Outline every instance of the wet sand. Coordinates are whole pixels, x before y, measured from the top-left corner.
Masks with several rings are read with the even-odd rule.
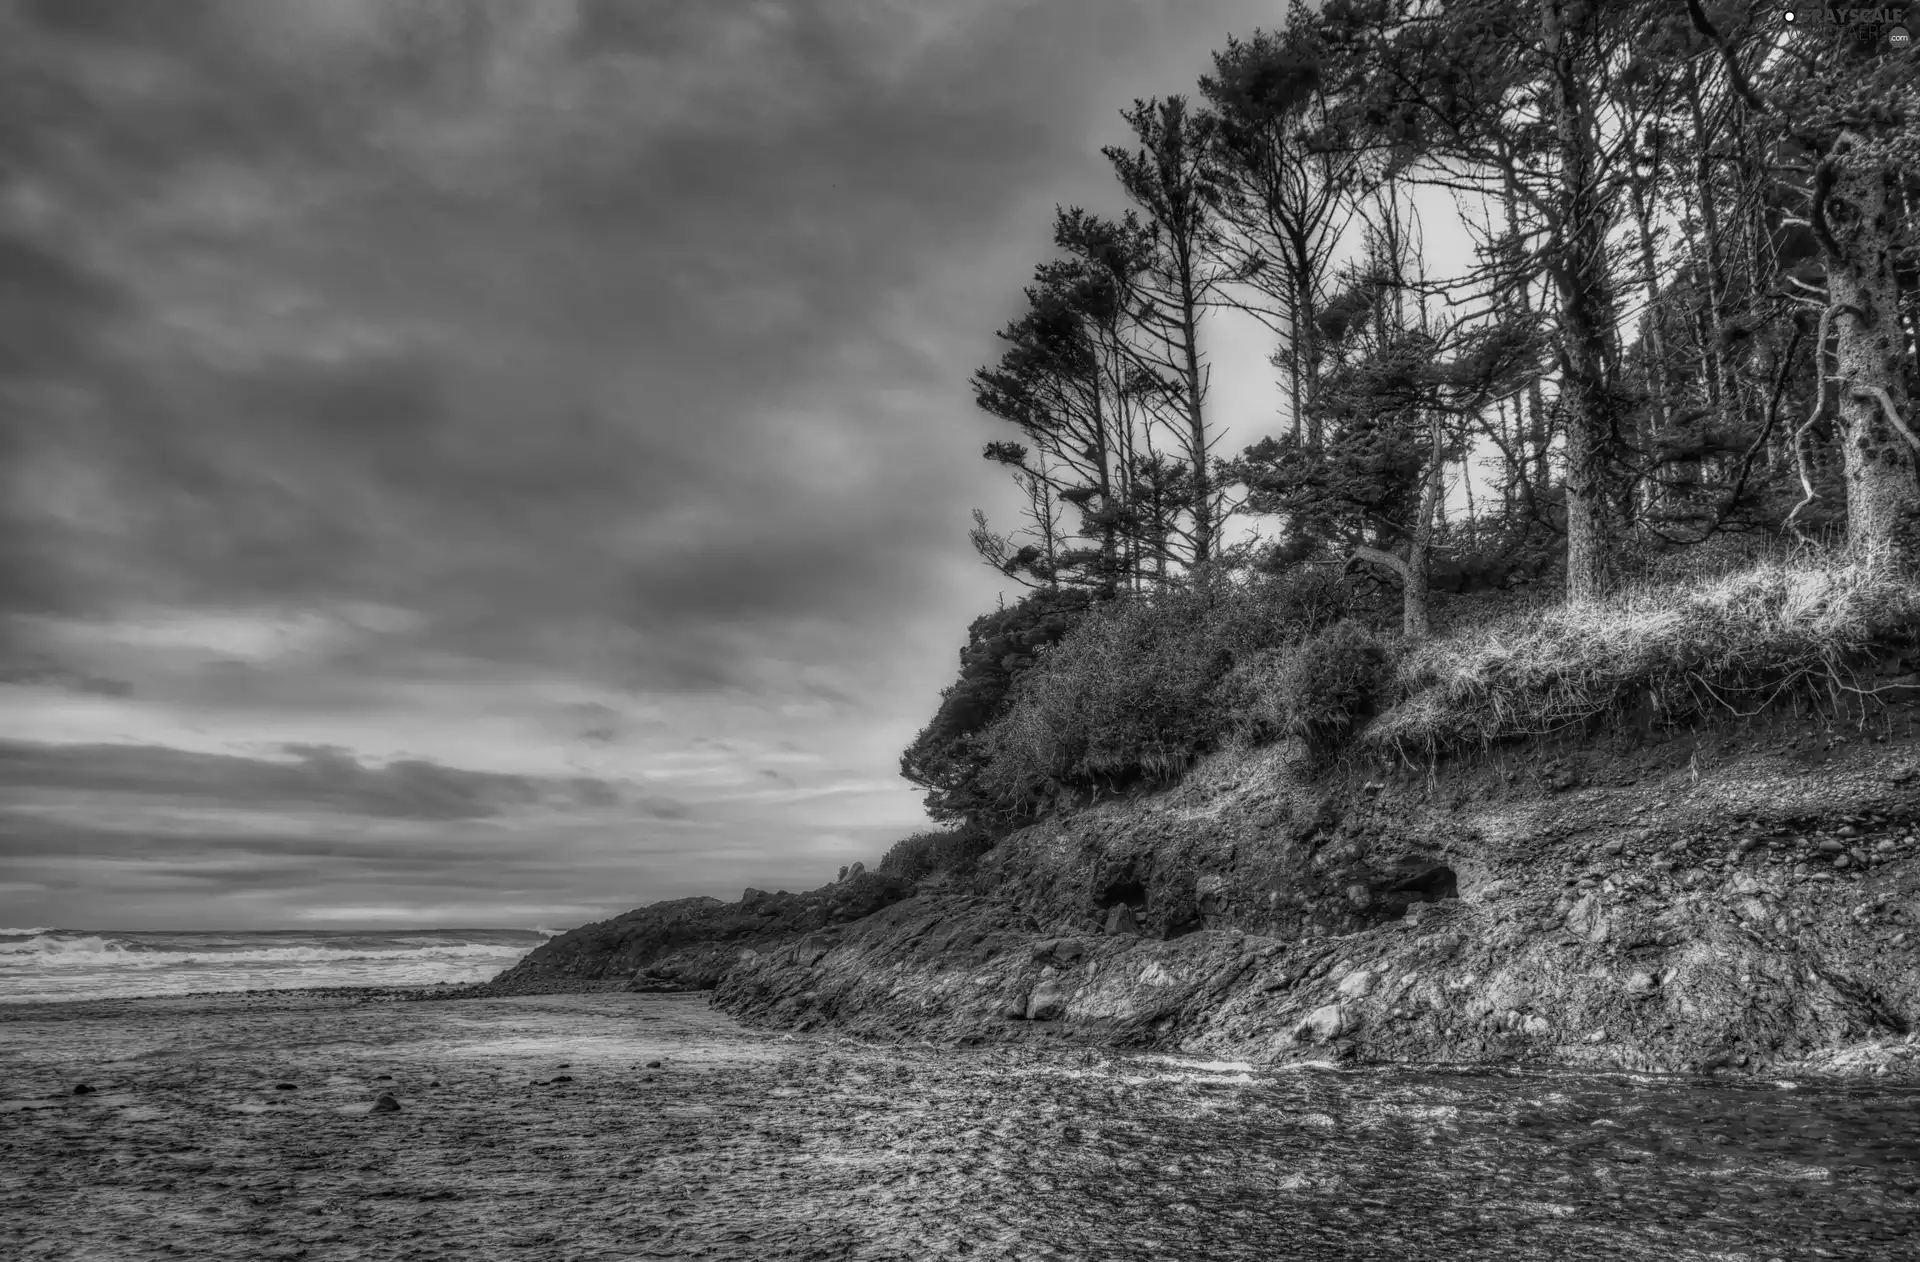
[[[886,1047],[741,1028],[696,995],[577,994],[409,1003],[296,993],[0,1008],[0,1257],[11,1259],[237,1259],[1606,1258],[1667,1259],[1908,1258],[1920,1223],[1920,1096],[1894,1089],[1709,1085],[1602,1077],[1299,1069],[1276,1072],[1159,1057],[1115,1058],[1073,1047]]]

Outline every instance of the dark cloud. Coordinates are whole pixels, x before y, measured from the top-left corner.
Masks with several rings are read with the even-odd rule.
[[[131,684],[123,680],[111,679],[67,666],[48,658],[16,655],[11,662],[0,661],[0,684],[31,685],[47,685],[80,694],[115,697],[128,696],[133,690]]]
[[[1006,507],[1012,494],[977,452],[990,431],[964,386],[1048,239],[1054,202],[1117,203],[1097,150],[1133,96],[1186,89],[1226,31],[1273,19],[1259,3],[892,4],[469,0],[0,0],[0,684],[30,691],[61,751],[23,741],[0,750],[0,774],[40,789],[426,820],[493,820],[565,798],[582,812],[624,809],[662,831],[707,822],[709,785],[613,807],[618,789],[459,770],[466,734],[449,701],[437,715],[450,747],[413,761],[365,757],[433,697],[467,690],[467,727],[549,766],[540,738],[593,758],[626,759],[642,736],[717,758],[701,775],[768,784],[728,743],[695,744],[726,706],[741,750],[800,732],[836,775],[891,780],[894,757],[872,733],[912,734],[936,699],[965,626],[997,589],[964,545],[970,506]],[[325,720],[346,749],[309,748],[283,762],[134,747],[214,722],[286,734]],[[334,629],[263,648],[260,627],[299,615]],[[538,735],[489,729],[509,703],[538,713]],[[651,729],[629,711],[635,699],[673,711]]]
[[[585,807],[603,807],[621,800],[616,787],[586,777],[549,785],[531,777],[464,770],[421,759],[399,759],[380,766],[366,766],[349,751],[333,746],[290,745],[284,750],[293,759],[285,762],[136,745],[56,745],[0,740],[0,784],[13,789],[52,789],[98,794],[123,794],[216,807],[268,807],[286,810],[321,809],[377,818],[429,820],[480,820],[553,797]],[[642,803],[644,813],[657,814],[657,807]]]

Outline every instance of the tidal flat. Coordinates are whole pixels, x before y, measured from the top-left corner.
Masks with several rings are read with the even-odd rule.
[[[1251,1065],[1050,1045],[940,1047],[755,1030],[709,1008],[705,995],[573,994],[402,1003],[374,993],[282,993],[12,1006],[0,1010],[0,1255],[10,1259],[920,1259],[1690,1259],[1911,1258],[1920,1226],[1920,1090],[1894,1086],[1555,1072]]]

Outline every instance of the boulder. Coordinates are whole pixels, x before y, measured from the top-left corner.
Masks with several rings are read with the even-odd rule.
[[[1031,958],[1038,963],[1063,967],[1071,967],[1085,957],[1086,949],[1082,943],[1071,939],[1046,939],[1032,947]]]
[[[1349,1011],[1339,1004],[1329,1004],[1316,1009],[1305,1017],[1295,1029],[1295,1040],[1309,1042],[1326,1042],[1353,1028],[1355,1023]]]
[[[1594,892],[1588,892],[1581,897],[1567,913],[1564,923],[1567,930],[1593,943],[1606,941],[1610,926],[1600,899]]]
[[[1351,973],[1341,979],[1337,986],[1337,993],[1348,999],[1357,999],[1364,998],[1372,992],[1377,977],[1372,971],[1360,970]]]
[[[1025,1013],[1026,1019],[1032,1021],[1056,1020],[1064,1016],[1070,990],[1057,979],[1047,978],[1039,982],[1030,994]]]
[[[1105,933],[1110,936],[1138,936],[1141,929],[1131,907],[1123,903],[1114,906],[1110,909],[1105,926]]]

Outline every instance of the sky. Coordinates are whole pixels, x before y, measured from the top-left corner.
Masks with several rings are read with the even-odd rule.
[[[1054,205],[1123,206],[1098,147],[1127,139],[1117,112],[1135,98],[1189,91],[1226,35],[1273,23],[1281,6],[1232,0],[824,0],[795,4],[665,0],[0,0],[0,924],[103,928],[569,926],[662,898],[819,885],[926,823],[897,758],[953,678],[967,623],[1002,590],[965,541],[972,507],[1011,518],[1014,492],[979,449],[1000,434],[966,387],[1048,247]],[[1258,368],[1216,388],[1216,414],[1251,442],[1278,405],[1258,335],[1222,329],[1213,351]]]

